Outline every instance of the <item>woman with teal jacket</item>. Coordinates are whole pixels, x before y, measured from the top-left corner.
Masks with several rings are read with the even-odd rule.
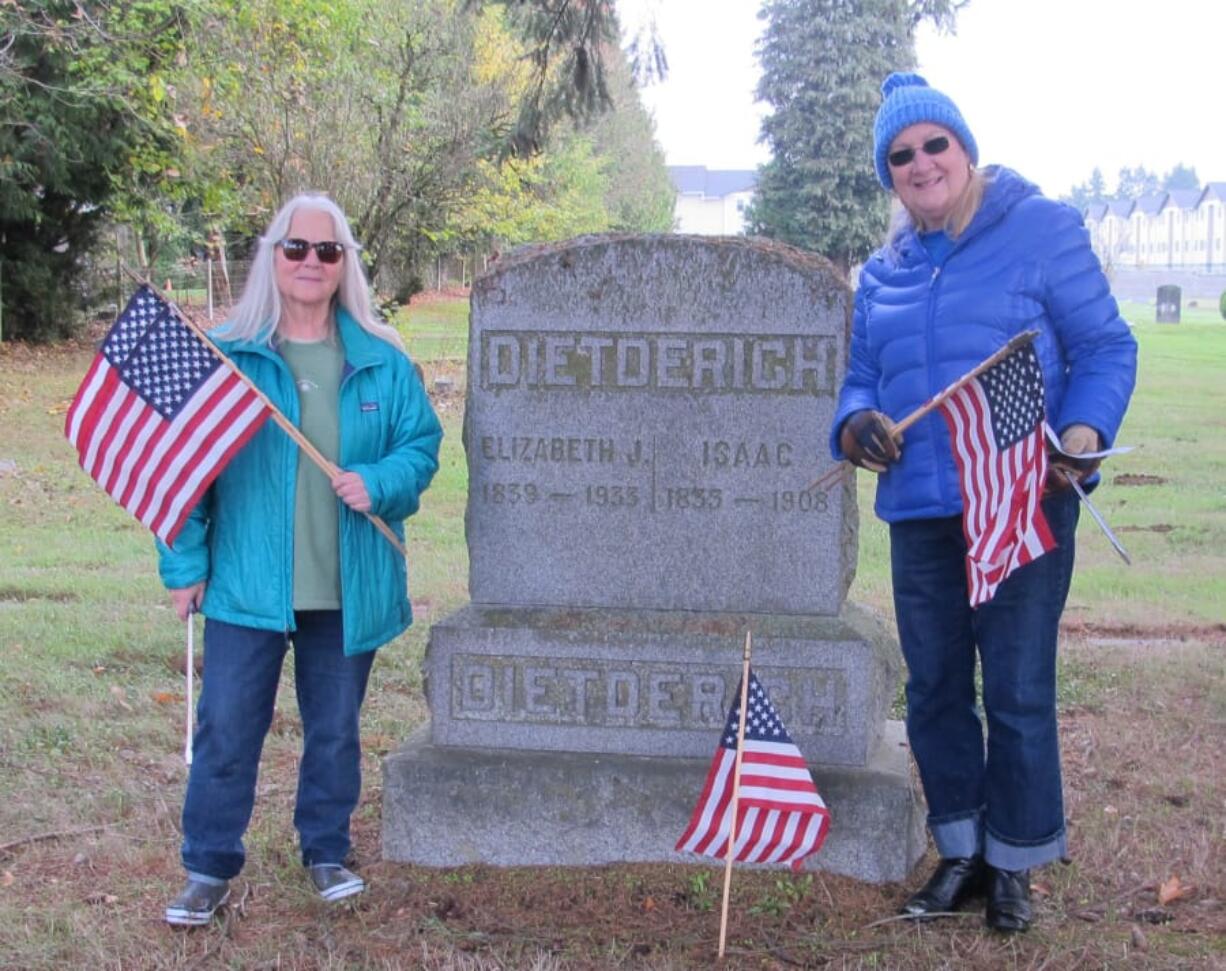
[[[360,794],[359,713],[376,649],[410,626],[405,559],[364,514],[380,517],[400,537],[437,468],[442,429],[396,331],[374,319],[368,286],[348,220],[332,199],[300,194],[281,208],[260,240],[248,283],[231,319],[212,335],[226,354],[341,472],[330,480],[277,425],[267,422],[215,480],[171,548],[159,544],[161,575],[181,620],[197,609],[205,615],[205,667],[183,817],[182,861],[187,872],[186,887],[164,912],[168,923],[181,926],[205,925],[228,896],[228,885],[245,863],[242,838],[252,813],[260,752],[272,718],[283,659],[291,645],[304,739],[294,820],[304,865],[320,897],[333,902],[365,890],[364,881],[344,865],[350,849],[349,821]]]

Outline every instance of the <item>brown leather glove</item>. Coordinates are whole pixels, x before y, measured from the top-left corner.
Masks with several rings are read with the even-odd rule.
[[[1079,460],[1073,457],[1083,453],[1100,451],[1102,446],[1099,434],[1094,428],[1084,424],[1074,424],[1067,427],[1061,434],[1061,448],[1065,454],[1053,453],[1046,484],[1046,492],[1057,492],[1071,487],[1064,470],[1068,470],[1079,482],[1083,481],[1095,472],[1101,463],[1100,459]]]
[[[878,473],[884,472],[890,463],[899,459],[901,455],[899,444],[892,435],[893,423],[889,417],[876,410],[864,409],[851,414],[844,423],[840,436],[840,445],[845,455],[854,465]]]

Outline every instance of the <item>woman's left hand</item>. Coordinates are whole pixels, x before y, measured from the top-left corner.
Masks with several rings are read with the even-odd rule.
[[[341,472],[331,480],[331,484],[336,494],[347,506],[355,511],[363,513],[369,512],[371,508],[371,500],[362,477],[356,472]]]

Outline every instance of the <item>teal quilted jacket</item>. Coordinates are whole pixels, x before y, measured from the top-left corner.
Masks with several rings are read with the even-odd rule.
[[[169,590],[208,581],[201,611],[208,617],[258,629],[293,631],[293,531],[297,467],[308,459],[277,424],[270,419],[230,461],[199,502],[171,548],[158,542],[160,576]],[[403,521],[418,510],[420,498],[437,469],[442,429],[410,359],[396,348],[363,330],[344,310],[338,311],[338,326],[346,357],[340,393],[340,467],[361,474],[372,501],[372,510],[403,540]],[[406,629],[412,622],[405,560],[365,517],[340,503],[341,586],[345,654],[355,654],[376,649]],[[293,423],[298,423],[298,397],[290,371],[276,351],[263,344],[218,341],[220,347]]]

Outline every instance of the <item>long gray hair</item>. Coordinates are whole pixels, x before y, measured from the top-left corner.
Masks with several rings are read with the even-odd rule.
[[[337,241],[345,247],[340,282],[333,300],[347,311],[363,329],[403,350],[403,342],[395,329],[379,321],[372,310],[369,285],[360,258],[360,247],[342,210],[331,198],[319,193],[303,193],[292,198],[281,207],[260,238],[244,291],[227,321],[216,328],[216,335],[227,339],[271,343],[282,311],[281,297],[276,284],[274,254],[276,244],[285,238],[295,214],[301,210],[325,212],[331,217]]]

